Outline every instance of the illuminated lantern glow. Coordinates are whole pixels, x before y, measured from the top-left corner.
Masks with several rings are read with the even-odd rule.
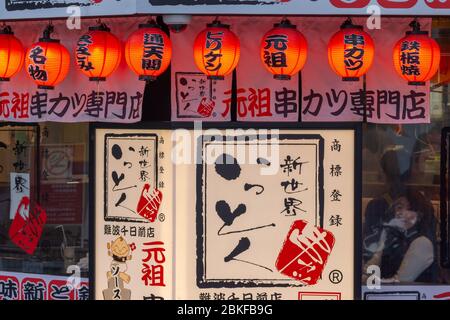
[[[223,80],[225,76],[229,75],[237,66],[240,56],[240,43],[238,37],[230,30],[230,26],[225,24],[221,24],[220,21],[215,20],[212,24],[207,24],[207,28],[200,32],[197,36],[194,42],[194,60],[199,70],[206,75],[208,79],[217,80]]]
[[[0,31],[0,81],[8,81],[22,68],[24,60],[25,52],[24,48],[21,42],[17,39],[9,26],[4,26]]]
[[[125,46],[125,56],[126,62],[130,69],[134,71],[139,76],[139,80],[148,81],[153,81],[160,75],[166,71],[170,64],[172,53],[172,46],[170,38],[167,35],[153,20],[148,23],[139,25],[139,29],[132,33],[127,40]]]
[[[370,35],[364,31],[362,26],[353,25],[350,19],[348,19],[341,25],[341,29],[331,37],[328,46],[328,57],[329,63],[333,71],[340,76],[341,76],[343,81],[359,81],[359,78],[368,72],[373,62],[374,54],[374,43]]]
[[[267,32],[262,39],[260,52],[262,61],[267,70],[273,74],[275,79],[282,80],[290,80],[292,76],[296,74],[304,67],[307,56],[307,42],[303,35],[297,30],[295,25],[293,25],[287,20],[283,20],[280,24],[275,24],[273,29]]]
[[[49,36],[54,30],[52,25],[49,25],[45,30],[42,38],[39,39],[39,42],[35,43],[27,50],[25,67],[28,75],[38,86],[39,89],[54,89],[54,87],[65,79],[69,71],[70,63],[70,55],[67,49],[62,45],[58,39],[53,39]]]
[[[89,32],[81,36],[78,41],[75,52],[75,57],[78,68],[82,73],[88,76],[90,81],[103,81],[115,71],[121,62],[122,52],[121,41],[109,31],[111,30],[104,24],[100,24],[99,26],[91,27],[89,28]]]
[[[394,68],[401,77],[407,81],[409,85],[414,85],[418,86],[423,85],[435,75],[439,67],[440,61],[440,47],[434,39],[430,38],[427,31],[420,31],[420,24],[416,21],[414,21],[409,24],[412,28],[412,31],[407,31],[405,37],[399,40],[394,47],[393,56]]]

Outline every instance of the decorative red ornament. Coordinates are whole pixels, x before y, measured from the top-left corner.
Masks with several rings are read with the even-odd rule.
[[[24,60],[25,51],[23,46],[19,39],[15,37],[10,26],[4,26],[0,31],[0,81],[9,81],[11,77],[15,75],[22,67]]]
[[[89,28],[89,32],[81,36],[78,41],[75,52],[75,57],[79,70],[84,74],[88,76],[90,81],[103,81],[115,71],[121,62],[122,52],[121,41],[109,31],[111,30],[103,23],[97,26]]]
[[[139,25],[139,29],[132,33],[127,40],[125,46],[125,58],[129,68],[135,72],[139,76],[139,80],[150,81],[154,80],[160,75],[166,71],[170,64],[172,53],[172,45],[170,39],[164,31],[153,20],[148,23]]]
[[[60,44],[60,40],[51,38],[50,35],[54,30],[53,26],[49,25],[45,30],[41,39],[29,48],[26,54],[26,62],[25,66],[28,74],[33,81],[35,81],[39,89],[54,89],[54,87],[65,79],[69,71],[70,63],[70,55],[68,51],[64,46]]]
[[[207,25],[207,28],[200,32],[197,36],[194,43],[194,59],[198,68],[202,73],[206,74],[208,79],[221,80],[235,69],[238,63],[240,55],[240,45],[238,37],[230,30],[230,25],[222,24],[217,19],[212,23]]]
[[[296,26],[291,24],[289,20],[285,19],[279,23],[274,25],[274,28],[267,32],[264,36],[261,42],[261,48],[260,52],[262,61],[267,70],[273,74],[275,79],[282,80],[290,80],[292,76],[299,72],[304,67],[307,56],[307,43],[305,37],[296,28]]]
[[[434,39],[430,38],[427,31],[420,31],[420,24],[415,20],[409,24],[412,28],[412,31],[407,31],[405,36],[396,43],[393,52],[393,60],[395,69],[400,76],[404,79],[407,80],[409,85],[425,85],[426,82],[432,78],[439,68],[440,60],[440,47]]]
[[[374,56],[374,44],[370,35],[363,31],[363,26],[353,25],[351,19],[347,19],[341,26],[341,30],[334,34],[331,38],[328,45],[328,57],[329,63],[334,72],[340,76],[341,76],[343,81],[359,81],[359,77],[363,76],[370,68],[372,64]]]

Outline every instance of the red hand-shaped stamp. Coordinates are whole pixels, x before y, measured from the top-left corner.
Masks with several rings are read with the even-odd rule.
[[[198,107],[198,113],[204,117],[210,117],[215,106],[215,102],[210,100],[208,100],[205,98],[203,98],[200,103]]]
[[[162,196],[163,198],[162,192],[155,188],[150,194],[150,184],[145,184],[143,188],[139,202],[138,201],[137,212],[138,214],[151,222],[154,222],[158,213],[160,206],[162,202]]]
[[[29,197],[23,197],[18,207],[13,221],[9,230],[9,234],[11,241],[20,247],[28,254],[33,254],[37,247],[38,243],[43,231],[43,228],[47,219],[46,211],[36,204],[32,205],[31,206]]]
[[[335,239],[332,233],[328,231],[310,224],[303,220],[297,220],[292,224],[276,262],[276,267],[279,272],[289,277],[297,280],[306,285],[311,285],[316,284],[321,275],[330,254],[334,245]]]

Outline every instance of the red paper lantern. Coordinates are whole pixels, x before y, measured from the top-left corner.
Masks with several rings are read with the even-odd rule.
[[[129,68],[135,72],[139,77],[140,80],[148,81],[154,80],[168,68],[170,64],[172,53],[172,45],[170,39],[164,31],[153,20],[148,23],[139,25],[139,29],[132,33],[127,40],[125,46],[125,58]]]
[[[397,73],[411,85],[425,85],[426,82],[432,78],[439,68],[440,60],[440,47],[434,39],[430,38],[427,31],[420,31],[420,25],[417,21],[413,21],[410,25],[412,29],[411,31],[407,31],[405,36],[396,43],[393,52],[393,56],[394,66]]]
[[[261,59],[267,70],[273,74],[275,79],[282,80],[288,80],[302,69],[305,64],[307,56],[307,42],[303,35],[297,30],[295,25],[293,25],[287,20],[283,20],[282,22],[274,25],[274,28],[267,32],[264,36],[261,42]]]
[[[21,68],[23,64],[24,60],[25,51],[21,42],[14,35],[10,26],[5,26],[0,32],[0,81],[9,81],[11,77],[15,75]]]
[[[121,43],[119,39],[111,33],[109,28],[104,24],[100,24],[99,26],[91,27],[89,28],[89,32],[80,37],[77,43],[75,54],[77,65],[80,71],[84,74],[88,76],[90,81],[103,81],[115,71],[119,65],[121,61],[122,52]]]
[[[367,73],[372,64],[374,55],[374,44],[370,35],[363,31],[363,26],[353,25],[350,19],[348,19],[341,25],[341,30],[334,34],[330,40],[328,46],[328,57],[329,63],[334,72],[340,76],[341,76],[343,81],[358,81],[360,77]]]
[[[212,23],[207,25],[207,28],[200,32],[197,36],[194,43],[194,59],[198,68],[202,73],[206,74],[208,79],[221,80],[235,69],[238,63],[240,55],[240,45],[238,37],[231,31],[229,25],[222,24],[217,20]]]
[[[70,55],[67,49],[62,45],[58,39],[51,39],[50,35],[53,31],[53,26],[49,25],[45,30],[42,38],[36,43],[29,48],[26,54],[26,62],[25,66],[28,74],[33,81],[35,81],[39,89],[54,89],[55,86],[64,80],[68,73],[70,64]]]

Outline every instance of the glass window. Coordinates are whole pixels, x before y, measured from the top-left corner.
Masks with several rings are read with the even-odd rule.
[[[450,123],[450,113],[448,107],[448,82],[450,78],[449,58],[450,54],[450,19],[433,19],[433,37],[439,42],[442,53],[441,63],[439,72],[431,82],[431,92],[430,103],[431,123],[416,125],[363,125],[363,197],[362,201],[363,219],[363,286],[367,277],[366,273],[368,265],[379,265],[381,273],[382,283],[403,284],[419,283],[436,284],[449,283],[449,271],[440,265],[439,247],[440,241],[439,227],[440,207],[440,172],[441,130]]]
[[[4,271],[56,275],[67,275],[67,268],[71,265],[79,265],[83,277],[87,276],[88,260],[88,159],[88,124],[43,123],[38,126],[18,125],[0,127],[0,249],[0,270]],[[45,212],[46,218],[39,238],[39,229],[41,224],[32,222],[33,219],[25,219],[29,224],[26,228],[20,220],[20,216],[31,218],[43,217],[41,209]],[[34,243],[36,236],[38,241]]]

